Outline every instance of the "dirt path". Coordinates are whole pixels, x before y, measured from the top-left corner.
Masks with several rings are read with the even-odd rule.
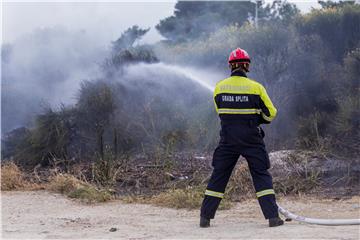
[[[267,228],[267,222],[263,220],[256,201],[250,201],[238,204],[230,210],[219,211],[217,217],[212,223],[212,227],[208,229],[199,229],[198,224],[198,211],[176,210],[156,207],[148,205],[126,204],[119,201],[115,201],[108,203],[92,205],[86,205],[72,201],[60,195],[41,191],[35,192],[3,192],[1,197],[2,203],[2,238],[18,238],[27,239],[31,238],[44,239],[87,239],[91,238],[114,239],[242,239],[360,239],[359,226],[338,226],[334,227],[311,225],[292,222],[277,228]],[[340,218],[359,218],[360,213],[359,196],[348,200],[340,201],[306,199],[289,201],[283,200],[279,201],[283,206],[290,209],[296,213],[314,217],[327,217],[332,216]],[[118,228],[114,233],[109,231],[111,227]]]

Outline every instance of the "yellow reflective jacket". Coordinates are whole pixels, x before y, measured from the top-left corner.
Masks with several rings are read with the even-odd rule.
[[[221,120],[254,120],[259,123],[270,123],[276,115],[277,111],[270,99],[265,89],[261,84],[246,77],[246,75],[240,72],[241,73],[233,73],[232,76],[217,83],[215,88],[214,95],[215,108]]]

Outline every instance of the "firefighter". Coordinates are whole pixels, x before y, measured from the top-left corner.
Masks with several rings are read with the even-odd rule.
[[[220,141],[214,152],[212,161],[213,171],[207,187],[201,209],[200,227],[209,227],[222,198],[223,198],[226,186],[239,157],[241,155],[247,160],[256,193],[257,198],[264,216],[269,222],[270,227],[281,226],[284,222],[279,217],[271,176],[268,170],[270,166],[269,158],[267,153],[263,139],[265,134],[259,124],[269,124],[276,115],[277,110],[273,105],[264,87],[259,83],[248,78],[246,74],[249,70],[250,64],[250,58],[247,52],[243,49],[237,48],[229,55],[229,66],[231,70],[231,76],[217,83],[214,93],[214,97],[215,107],[221,121]]]

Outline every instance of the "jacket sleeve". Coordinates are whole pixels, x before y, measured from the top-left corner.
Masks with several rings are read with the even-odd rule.
[[[263,122],[261,123],[265,123],[267,124],[271,122],[275,117],[277,113],[277,110],[273,104],[267,93],[265,88],[261,85],[260,86],[260,101],[261,115]]]
[[[215,107],[216,112],[218,113],[218,107],[216,101],[216,97],[218,93],[218,85],[216,85],[214,91],[213,95],[213,99]]]

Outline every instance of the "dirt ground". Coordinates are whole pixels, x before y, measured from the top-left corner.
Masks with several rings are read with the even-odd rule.
[[[229,210],[219,211],[216,218],[212,222],[212,228],[202,229],[198,227],[199,211],[177,210],[137,204],[126,204],[118,200],[106,203],[91,205],[82,204],[59,195],[42,191],[33,192],[2,192],[2,238],[41,239],[88,239],[92,238],[103,239],[255,239],[360,239],[360,226],[324,226],[305,224],[297,222],[290,222],[283,226],[275,228],[269,228],[263,218],[255,200],[239,203],[233,208]],[[310,217],[325,218],[360,218],[360,197],[356,197],[346,200],[319,200],[303,197],[294,199],[282,199],[278,202],[284,207],[298,214]],[[111,233],[110,228],[117,228]]]

